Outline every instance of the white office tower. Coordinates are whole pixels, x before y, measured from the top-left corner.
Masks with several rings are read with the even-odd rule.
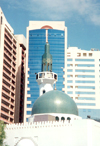
[[[65,72],[64,78],[67,78],[67,82],[64,82],[66,88],[62,89],[72,98],[73,98],[77,105],[79,110],[79,116],[82,116],[83,118],[87,118],[87,115],[90,119],[91,118],[98,120],[100,119],[100,51],[93,49],[92,49],[89,51],[79,49],[76,47],[69,47],[67,50],[67,56],[66,61],[67,59],[67,65],[64,70]]]

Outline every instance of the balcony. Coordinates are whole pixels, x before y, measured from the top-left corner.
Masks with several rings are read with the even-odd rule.
[[[13,43],[13,50],[16,51],[16,45],[17,44]]]
[[[13,43],[16,47],[16,41],[17,40],[13,39]]]
[[[9,121],[2,117],[0,117],[0,121],[1,120],[8,124],[9,124],[13,123]]]
[[[11,49],[12,47],[12,46],[6,38],[4,38],[4,40]]]
[[[10,98],[11,96],[11,100],[12,98],[15,102],[15,94],[13,97],[11,94]]]
[[[15,92],[12,88],[11,92],[15,95]]]
[[[3,73],[5,73],[6,77],[7,75],[9,79],[11,79],[11,75],[3,69]]]
[[[9,90],[10,93],[11,89],[11,88],[5,84],[3,82],[2,84],[4,87],[5,88],[8,90]]]
[[[15,58],[16,60],[16,55],[14,53],[13,55]]]
[[[9,97],[11,97],[10,93],[9,93],[3,89],[2,88],[2,93],[3,93]]]
[[[11,73],[12,72],[10,68],[4,63],[3,62],[3,66]]]
[[[24,60],[21,61],[24,63]]]
[[[10,57],[12,55],[12,51],[10,49],[8,49],[8,47],[4,44],[4,48],[6,49],[4,50],[5,54],[9,54]],[[6,51],[6,50],[8,50]],[[9,51],[7,52],[7,51]]]
[[[16,104],[13,103],[9,100],[8,100],[2,96],[2,99],[11,105],[14,106]]]
[[[16,61],[14,60],[13,61],[13,62],[16,66]]]
[[[22,54],[24,60],[25,57],[25,56],[26,55]]]
[[[12,67],[15,71],[16,69],[16,68],[12,63]]]
[[[14,89],[15,87],[15,86],[12,82],[11,84]]]
[[[12,59],[8,60],[8,59],[4,57],[4,61],[8,63],[9,65],[10,67],[11,65],[11,61],[10,60]]]
[[[12,36],[8,34],[8,33],[5,29],[5,34],[9,39],[12,43]]]
[[[2,110],[1,109],[1,114],[2,114],[8,117],[9,119],[9,117],[13,119],[14,119],[14,116],[9,114],[6,112]]]
[[[12,77],[12,81],[15,83],[16,80],[13,78]]]
[[[3,80],[10,84],[11,84],[10,80],[8,79],[4,76],[3,75]]]
[[[2,103],[1,102],[1,106],[5,108],[10,111],[14,112],[14,109],[12,109],[4,104]]]

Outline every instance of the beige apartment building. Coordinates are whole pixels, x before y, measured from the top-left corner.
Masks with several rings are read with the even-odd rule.
[[[20,42],[19,42],[18,37],[18,36],[14,36],[14,31],[10,25],[7,21],[3,13],[1,7],[0,9],[0,120],[4,121],[6,123],[14,123],[15,119],[14,121],[15,111],[17,115],[17,113],[15,108],[19,109],[21,111],[23,107],[19,108],[20,104],[19,104],[18,103],[16,108],[15,105],[16,105],[15,102],[17,99],[18,97],[19,103],[20,103],[21,97],[20,94],[22,94],[22,96],[24,96],[24,95],[20,89],[21,85],[23,90],[23,84],[24,82],[22,78],[24,74],[24,70],[25,64],[24,66],[25,51],[26,49],[25,44],[24,42],[26,41],[24,36],[22,34],[19,38],[22,38]],[[19,83],[17,80],[16,75],[19,74],[20,74],[19,79]],[[19,95],[15,93],[17,92],[15,91],[19,92]],[[17,116],[17,122],[19,119],[19,117]],[[16,88],[20,87],[19,88],[19,89]],[[22,99],[24,98],[22,97]]]

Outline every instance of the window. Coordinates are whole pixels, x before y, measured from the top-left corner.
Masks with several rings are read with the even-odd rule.
[[[67,91],[67,94],[73,94],[73,91]]]
[[[95,89],[95,86],[75,86],[75,88],[82,89]]]
[[[75,104],[82,106],[80,105],[85,106],[95,106],[97,104],[93,103],[77,103]]]
[[[36,81],[38,78],[38,74],[36,74]]]
[[[31,104],[27,104],[27,108],[31,108],[33,106]]]
[[[75,64],[75,66],[82,67],[95,67],[95,64]]]
[[[78,100],[95,100],[95,98],[93,97],[78,97]]]
[[[84,92],[76,91],[75,94],[95,94],[95,92]]]
[[[74,70],[70,69],[67,69],[67,72],[72,72]]]
[[[67,61],[72,61],[72,59],[67,59]]]
[[[95,78],[95,75],[77,75],[74,77],[83,78]]]
[[[27,111],[27,115],[31,115],[31,111]]]
[[[75,83],[95,83],[95,81],[84,81],[78,80],[80,81],[76,80]]]
[[[26,122],[28,122],[28,118],[26,118]]]
[[[95,60],[93,59],[75,59],[75,61],[90,61],[91,62]]]
[[[55,118],[56,121],[59,121],[59,117],[57,115]]]
[[[73,81],[71,80],[67,80],[67,83],[73,83]]]
[[[95,72],[95,70],[77,70],[76,68],[75,72]]]
[[[71,118],[69,117],[67,117],[68,122],[70,123]]]
[[[70,64],[67,64],[67,67],[70,67]]]
[[[64,121],[66,119],[63,117],[61,117],[61,120]]]
[[[81,55],[81,53],[77,53],[77,57],[80,57]]]
[[[83,53],[83,56],[86,56],[86,53]]]
[[[87,115],[87,118],[91,118],[91,116],[89,115]]]
[[[47,91],[43,90],[43,94]]]
[[[3,19],[1,15],[1,25],[3,23]]]
[[[92,53],[89,53],[89,56],[92,56]]]

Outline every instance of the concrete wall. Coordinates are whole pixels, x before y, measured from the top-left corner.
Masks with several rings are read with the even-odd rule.
[[[27,123],[23,125],[24,124],[14,125],[7,125],[6,130],[6,137],[5,143],[9,145],[10,146],[15,146],[18,141],[20,141],[21,138],[27,138],[32,139],[35,143],[36,145],[41,146],[62,146],[100,146],[100,123],[96,122],[92,120],[72,120],[70,123],[66,122],[44,122],[27,124]]]

